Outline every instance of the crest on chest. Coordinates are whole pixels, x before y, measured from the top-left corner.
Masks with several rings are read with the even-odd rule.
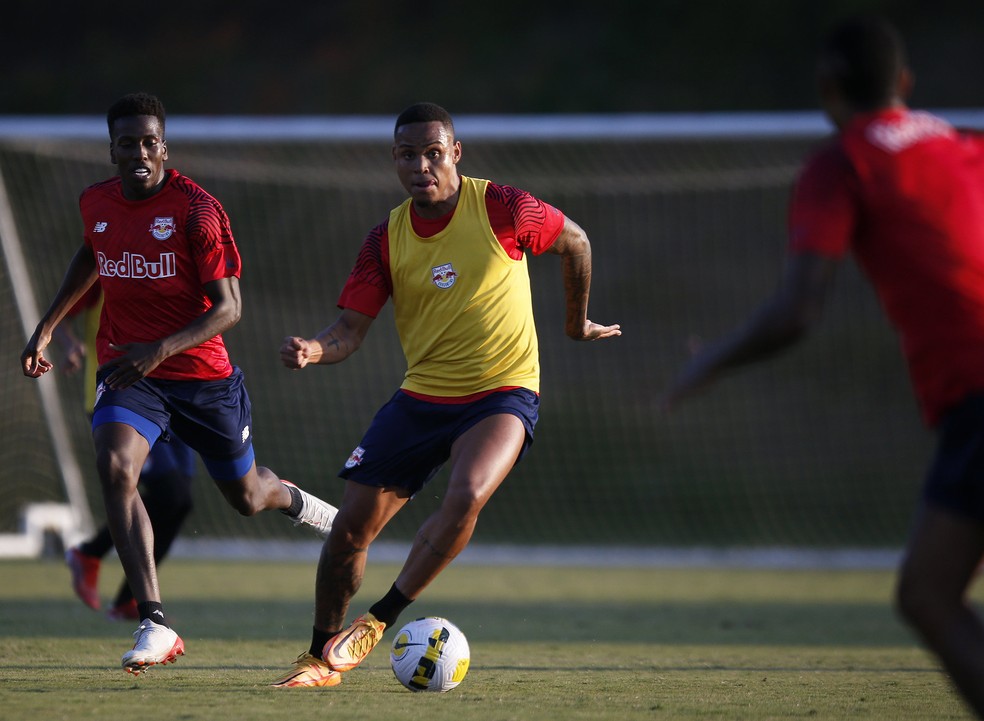
[[[455,284],[457,274],[451,263],[447,263],[432,268],[432,281],[438,288],[445,289],[449,288]]]
[[[150,229],[152,236],[156,239],[162,241],[171,237],[175,230],[175,223],[173,217],[155,217]]]

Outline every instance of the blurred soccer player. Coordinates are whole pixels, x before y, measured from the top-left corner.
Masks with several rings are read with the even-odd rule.
[[[348,481],[333,529],[322,550],[316,585],[315,620],[311,646],[274,685],[279,687],[334,686],[341,675],[363,661],[397,617],[467,545],[483,507],[530,445],[538,415],[539,364],[526,255],[549,252],[561,255],[566,293],[566,334],[574,340],[593,340],[621,335],[619,325],[601,326],[587,319],[592,254],[586,233],[556,209],[515,188],[459,175],[457,167],[462,152],[449,114],[437,105],[422,103],[407,108],[396,121],[392,153],[398,178],[410,197],[369,233],[338,303],[342,313],[335,322],[312,339],[288,336],[281,348],[282,361],[289,369],[342,362],[357,350],[387,299],[393,297],[396,324],[408,365],[403,385],[377,415],[339,474]],[[343,630],[347,609],[363,578],[368,547],[394,515],[450,460],[450,478],[443,504],[419,529],[403,568],[388,593]]]
[[[172,432],[167,432],[151,449],[140,474],[144,505],[154,531],[154,558],[158,566],[166,555],[193,506],[192,482],[195,471],[195,453]],[[84,406],[89,417],[95,404],[96,384],[96,338],[102,305],[102,293],[98,283],[94,283],[67,316],[78,320],[82,337],[74,331],[71,323],[62,322],[55,330],[54,337],[62,347],[64,359],[62,369],[67,375],[83,371],[84,385]],[[114,547],[109,525],[103,525],[92,537],[66,550],[65,559],[71,574],[73,590],[84,603],[95,610],[100,608],[98,585],[102,559]],[[140,620],[136,601],[125,578],[107,612],[107,617],[112,620]]]
[[[964,597],[984,553],[984,138],[959,131],[940,118],[906,107],[912,80],[897,31],[881,19],[863,18],[843,22],[828,35],[819,54],[818,75],[822,106],[840,133],[809,159],[797,181],[790,208],[788,258],[778,291],[736,331],[702,350],[690,360],[662,399],[667,409],[736,366],[766,358],[804,336],[818,318],[838,261],[851,250],[874,286],[887,315],[900,335],[912,382],[927,423],[940,429],[938,452],[929,469],[900,574],[897,592],[898,609],[940,659],[962,694],[979,715],[984,715],[984,626]]]
[[[172,662],[185,650],[182,639],[168,626],[161,601],[154,551],[154,531],[137,489],[139,473],[152,447],[168,426],[199,453],[209,473],[228,502],[244,516],[268,509],[281,509],[297,524],[311,525],[322,537],[328,532],[335,509],[276,476],[270,469],[256,466],[252,444],[251,409],[241,370],[232,365],[221,335],[240,320],[240,258],[226,214],[218,202],[190,179],[164,167],[167,156],[164,107],[156,97],[135,93],[121,98],[107,111],[111,159],[119,175],[85,189],[80,199],[84,237],[55,296],[20,357],[24,374],[36,379],[54,367],[44,354],[58,324],[98,278],[105,299],[97,336],[98,384],[92,424],[97,464],[109,526],[141,619],[134,647],[121,658],[125,670],[137,674],[152,664]]]

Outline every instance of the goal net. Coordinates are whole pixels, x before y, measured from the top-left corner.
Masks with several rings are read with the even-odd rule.
[[[594,344],[574,344],[563,335],[564,299],[559,260],[550,254],[530,259],[543,376],[541,416],[534,446],[484,511],[475,538],[488,543],[665,546],[895,547],[903,538],[933,440],[921,424],[895,339],[852,260],[844,263],[822,325],[812,339],[770,363],[748,369],[669,417],[660,416],[654,399],[686,357],[689,337],[714,338],[744,318],[776,284],[785,243],[785,217],[790,187],[802,159],[830,129],[816,113],[773,115],[459,118],[456,125],[463,147],[462,172],[527,189],[579,222],[592,240],[594,269],[589,317],[600,323],[622,323],[622,338]],[[243,258],[243,319],[225,337],[235,363],[244,369],[253,406],[257,461],[332,502],[341,498],[339,470],[377,409],[399,385],[405,365],[387,306],[357,356],[340,365],[290,373],[279,364],[278,347],[285,334],[312,335],[335,319],[337,298],[366,233],[405,197],[390,163],[390,118],[175,118],[168,121],[169,165],[192,177],[225,205]],[[76,200],[83,187],[112,175],[105,126],[101,118],[0,119],[0,170],[7,209],[0,277],[0,332],[7,359],[1,366],[4,411],[0,416],[0,535],[23,534],[25,509],[38,503],[70,508],[77,523],[103,516],[80,380],[53,374],[36,381],[23,378],[16,359],[82,236]],[[201,468],[184,537],[293,540],[300,534],[275,513],[242,519],[224,501]],[[443,470],[384,532],[385,539],[405,541],[440,501],[447,483]]]

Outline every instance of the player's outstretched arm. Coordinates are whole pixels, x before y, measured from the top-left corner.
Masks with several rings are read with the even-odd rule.
[[[374,318],[350,309],[343,309],[337,320],[330,326],[319,333],[315,338],[307,339],[296,336],[289,336],[284,339],[280,351],[281,360],[286,367],[292,369],[301,369],[310,364],[332,364],[341,362],[354,353],[361,345]]]
[[[587,314],[592,268],[590,243],[585,232],[572,219],[566,218],[560,234],[547,251],[561,255],[566,301],[565,333],[574,340],[597,340],[621,335],[620,325],[600,325],[589,320]]]
[[[48,309],[42,317],[21,355],[21,365],[24,375],[35,378],[39,377],[53,368],[53,364],[44,356],[44,352],[50,343],[54,332],[58,325],[98,277],[98,270],[91,249],[83,244],[77,251],[69,265],[61,285]]]
[[[727,370],[768,358],[801,340],[820,318],[826,295],[836,269],[837,260],[809,253],[789,257],[779,289],[738,328],[718,341],[703,347],[694,348],[694,354],[659,400],[659,407],[665,411],[671,410],[683,400],[711,384]]]

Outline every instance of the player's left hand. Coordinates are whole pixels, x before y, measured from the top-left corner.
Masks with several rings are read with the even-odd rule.
[[[125,344],[110,344],[110,348],[124,354],[100,366],[99,371],[111,367],[115,369],[102,381],[108,388],[116,390],[128,387],[150,374],[165,358],[161,356],[159,343],[127,343]]]
[[[581,328],[572,330],[568,329],[568,335],[571,339],[581,341],[590,341],[607,338],[621,336],[620,324],[615,324],[606,326],[600,325],[586,319]]]

